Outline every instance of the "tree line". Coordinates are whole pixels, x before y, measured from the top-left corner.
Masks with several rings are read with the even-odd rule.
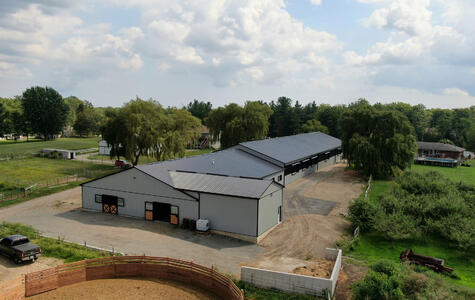
[[[475,107],[454,109],[428,109],[423,104],[415,105],[399,102],[387,104],[378,103],[371,105],[364,98],[347,105],[340,105],[318,104],[314,101],[305,105],[286,97],[280,97],[275,101],[268,102],[255,101],[262,106],[257,106],[264,114],[257,117],[269,118],[259,129],[266,131],[264,136],[276,137],[316,131],[321,131],[341,139],[344,134],[341,121],[345,114],[364,104],[371,107],[375,111],[389,111],[406,117],[412,127],[411,132],[418,141],[451,143],[475,151]],[[186,109],[205,123],[216,135],[231,141],[230,145],[242,142],[242,138],[247,138],[246,134],[241,133],[247,128],[234,126],[233,130],[224,130],[222,123],[235,118],[242,119],[238,110],[239,105],[232,103],[225,106],[213,109],[210,102],[194,100],[187,105]],[[261,108],[264,106],[270,108],[270,117],[267,108]]]
[[[73,96],[64,98],[55,90],[49,87],[31,87],[23,92],[22,96],[17,96],[13,98],[0,98],[0,136],[9,135],[13,135],[14,137],[35,135],[45,140],[52,139],[62,133],[72,130],[79,136],[86,136],[90,134],[100,134],[103,124],[104,108],[95,108],[89,101],[79,99]]]
[[[96,108],[89,102],[73,97],[64,98],[52,88],[32,87],[19,96],[12,99],[0,98],[0,135],[8,134],[23,135],[36,134],[45,139],[53,138],[69,127],[78,135],[101,134],[111,147],[113,156],[125,156],[136,165],[141,155],[154,156],[158,161],[183,156],[185,147],[199,137],[199,127],[208,126],[212,140],[221,142],[221,148],[227,148],[242,142],[270,137],[285,136],[308,132],[320,131],[342,139],[343,153],[352,167],[379,178],[397,175],[411,163],[416,149],[416,140],[452,143],[475,151],[475,107],[456,109],[427,109],[421,104],[413,106],[402,102],[387,104],[376,103],[372,106],[365,98],[346,105],[331,105],[312,102],[305,105],[286,97],[280,97],[274,102],[248,101],[243,105],[232,103],[215,109],[210,102],[195,100],[180,108],[173,107],[163,108],[159,102],[152,100],[145,101],[138,98],[127,103],[122,108]]]

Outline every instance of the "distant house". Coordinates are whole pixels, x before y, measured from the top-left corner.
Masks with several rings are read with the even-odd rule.
[[[451,159],[456,160],[458,163],[462,160],[465,149],[454,145],[441,143],[429,142],[417,142],[418,146],[418,157],[434,158]]]

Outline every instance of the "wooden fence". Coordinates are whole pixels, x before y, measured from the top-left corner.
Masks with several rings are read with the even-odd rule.
[[[212,292],[224,299],[229,299],[244,300],[243,293],[234,283],[231,279],[223,275],[211,268],[203,267],[192,262],[188,262],[170,258],[139,256],[123,256],[121,257],[110,257],[85,260],[73,263],[57,266],[53,268],[28,274],[25,277],[22,288],[24,292],[21,297],[9,299],[20,299],[56,289],[65,286],[86,281],[101,279],[106,279],[130,277],[143,277],[173,280],[182,282],[199,287]],[[3,299],[4,295],[0,289],[0,298]]]
[[[47,188],[56,186],[60,185],[64,185],[82,180],[86,178],[92,178],[107,174],[111,170],[98,170],[78,169],[74,175],[71,175],[49,179],[44,181],[35,183],[25,188],[9,191],[4,192],[0,192],[0,201],[7,201],[14,200],[26,197],[33,191],[39,188]]]

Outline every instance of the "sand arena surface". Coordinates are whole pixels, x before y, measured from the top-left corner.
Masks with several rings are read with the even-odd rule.
[[[36,300],[47,300],[58,299],[81,300],[85,299],[94,300],[121,300],[144,299],[197,300],[211,299],[216,300],[221,299],[220,297],[203,289],[180,282],[147,278],[124,278],[120,279],[107,279],[88,281],[67,286],[51,291],[26,298]]]

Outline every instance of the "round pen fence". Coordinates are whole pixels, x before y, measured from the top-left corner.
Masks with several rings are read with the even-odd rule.
[[[141,277],[180,281],[212,292],[224,299],[244,299],[243,293],[234,283],[231,279],[223,275],[211,268],[203,267],[192,262],[188,262],[170,258],[139,256],[124,256],[120,257],[111,257],[86,260],[59,266],[45,270],[27,274],[23,280],[17,281],[22,283],[16,285],[15,296],[9,299],[24,299],[17,295],[31,296],[80,282],[102,279],[108,279],[130,277]],[[19,286],[23,287],[24,293],[19,292]],[[2,293],[0,288],[0,298],[4,299]]]

